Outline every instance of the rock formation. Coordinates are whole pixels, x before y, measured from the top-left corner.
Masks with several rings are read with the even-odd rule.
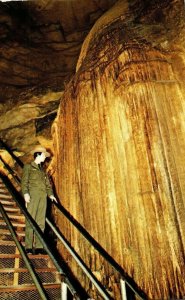
[[[97,21],[84,42],[77,66],[76,74],[65,89],[56,120],[53,126],[54,158],[52,166],[57,190],[63,204],[69,211],[122,267],[126,272],[147,295],[149,299],[179,299],[185,295],[185,168],[184,160],[185,156],[184,114],[185,100],[185,30],[183,1],[176,0],[154,1],[122,1],[118,2]],[[115,299],[120,299],[118,284],[111,284],[119,279],[118,275],[99,257],[95,251],[61,215],[57,215],[57,222],[76,251],[81,254],[88,265],[106,286]],[[59,248],[72,267],[75,274],[80,274],[80,270],[59,244]],[[83,284],[92,289],[81,274]],[[99,299],[96,294],[95,299]]]
[[[0,112],[1,116],[0,133],[0,137],[7,142],[9,146],[22,156],[24,154],[27,158],[27,154],[37,143],[41,143],[52,151],[52,146],[50,130],[52,122],[56,116],[56,112],[66,83],[74,72],[81,47],[85,37],[96,20],[110,7],[114,4],[115,0],[102,0],[98,2],[91,0],[88,1],[88,6],[84,0],[73,1],[39,0],[37,1],[10,1],[0,3],[0,47],[1,51],[0,62]]]

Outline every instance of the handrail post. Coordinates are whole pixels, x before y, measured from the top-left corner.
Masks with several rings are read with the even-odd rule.
[[[61,285],[61,300],[67,300],[67,284],[64,282],[62,282]]]
[[[122,300],[127,300],[126,284],[125,279],[124,281],[121,277],[120,282],[121,290],[121,294]]]

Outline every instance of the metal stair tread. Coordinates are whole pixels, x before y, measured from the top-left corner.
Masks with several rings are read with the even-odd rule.
[[[26,268],[2,268],[4,269],[0,269],[0,274],[3,273],[29,273],[29,270]],[[35,268],[34,267],[35,271],[40,272],[45,272],[45,273],[47,272],[58,273],[58,272],[55,267],[54,269],[53,267],[51,268],[47,267],[49,268]]]
[[[7,229],[0,229],[0,234],[11,235],[11,232]],[[20,236],[25,236],[25,232],[23,231],[17,231],[16,234]]]
[[[11,223],[17,221],[19,221],[20,224],[23,224],[25,221],[25,217],[24,216],[22,217],[23,216],[18,216],[14,215],[13,217],[13,215],[9,216],[8,214],[9,220],[10,218]],[[4,221],[1,215],[0,216],[0,223],[1,225],[3,220]]]
[[[16,246],[15,242],[14,241],[10,241],[0,240],[0,245],[4,245],[11,246],[9,245]],[[20,243],[23,245],[26,243],[22,242]]]
[[[15,207],[11,207],[7,206],[7,208],[5,205],[4,210],[7,212],[20,212],[20,208]]]
[[[0,196],[2,192],[2,194],[8,194],[8,192],[6,188],[2,188],[0,185]]]
[[[20,219],[24,221],[25,220],[25,216],[21,214],[17,214],[9,212],[7,212],[8,217],[11,219],[16,219],[20,220]],[[1,214],[0,216],[1,218]]]
[[[50,259],[48,255],[46,254],[36,254],[38,255],[34,254],[29,254],[27,255],[31,258],[29,259],[38,259],[36,258],[40,259],[43,258],[41,259],[46,259],[46,260]],[[0,253],[0,258],[22,258],[21,254],[4,254]]]
[[[12,199],[12,196],[8,194],[1,194],[0,192],[0,198],[7,199]]]
[[[18,291],[35,290],[37,289],[35,285],[33,284],[26,284],[25,286],[23,285],[6,286],[4,286],[0,285],[0,295],[1,293],[2,292],[9,292],[13,291],[11,292]],[[43,283],[44,288],[49,289],[60,288],[61,286],[61,284],[59,283],[54,283],[50,284],[52,283],[46,284],[48,283]]]
[[[9,201],[5,199],[1,199],[0,197],[0,200],[1,204],[6,205],[14,205],[12,206],[16,207],[16,203],[13,201]]]
[[[12,222],[13,227],[18,228],[20,227],[23,228],[25,227],[25,223]],[[2,220],[0,220],[0,226],[1,226],[4,225],[2,226],[6,225],[7,226],[6,222]]]
[[[15,227],[25,227],[25,223],[21,223],[15,222],[13,220],[12,225]],[[2,219],[0,219],[0,225],[6,225],[6,222]]]

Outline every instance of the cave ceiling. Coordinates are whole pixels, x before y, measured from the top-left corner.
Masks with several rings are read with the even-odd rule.
[[[44,1],[13,1],[0,3],[0,45],[1,49],[0,66],[0,103],[4,102],[9,99],[16,101],[21,94],[29,89],[33,89],[35,93],[46,90],[50,88],[54,91],[60,91],[75,69],[77,58],[78,58],[82,43],[95,21],[112,5],[117,1],[113,0],[106,0],[96,1],[90,0],[86,1],[82,0],[74,1],[52,1],[46,0]]]
[[[44,143],[45,146],[50,146],[47,141],[51,139],[50,132],[51,125],[56,115],[57,110],[65,85],[75,72],[76,65],[80,52],[83,41],[98,18],[114,4],[117,0],[101,0],[97,1],[93,0],[78,0],[64,1],[43,0],[41,1],[16,1],[0,2],[0,46],[1,50],[0,59],[0,111],[1,117],[0,132],[0,136],[12,148],[24,153],[28,152],[36,143]]]

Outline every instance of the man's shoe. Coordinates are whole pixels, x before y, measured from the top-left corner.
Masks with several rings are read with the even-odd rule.
[[[46,249],[41,248],[37,248],[36,250],[35,248],[35,254],[43,254],[43,255],[48,253],[44,250]]]
[[[33,254],[33,252],[31,248],[26,248],[25,250],[27,254]]]

